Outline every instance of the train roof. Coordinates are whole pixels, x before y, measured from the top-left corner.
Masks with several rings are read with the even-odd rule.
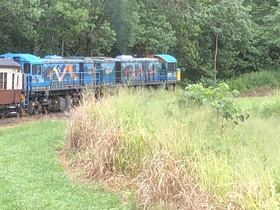
[[[4,58],[8,58],[15,61],[24,62],[29,62],[33,64],[43,64],[43,62],[41,58],[34,55],[21,53],[6,53],[8,54],[4,54],[0,55],[0,57]]]
[[[62,64],[69,63],[94,63],[92,62],[97,61],[101,62],[102,60],[98,58],[91,57],[79,56],[75,56],[65,57],[54,55],[47,55],[42,59],[45,63],[49,64],[48,63]]]
[[[64,58],[62,56],[52,55],[47,55],[43,58],[46,59],[59,59],[60,60]]]
[[[133,56],[129,55],[119,55],[115,58],[121,60],[132,60],[133,58]]]
[[[42,60],[44,61],[44,64],[52,63],[57,64],[61,64],[76,63],[81,63],[85,61],[82,59],[66,58],[59,59],[61,58],[54,59],[50,58],[52,59],[43,58]]]
[[[154,55],[157,59],[157,57],[160,58],[166,62],[171,63],[176,63],[177,62],[176,58],[170,55],[164,54],[156,54]]]
[[[4,58],[0,58],[0,68],[13,68],[20,69],[21,67],[22,66],[18,63],[14,61]]]
[[[156,62],[159,60],[156,58],[142,57],[136,58],[130,55],[120,55],[118,56],[114,59],[108,59],[111,60],[123,62],[132,62],[130,63],[137,62],[143,62],[145,61]]]

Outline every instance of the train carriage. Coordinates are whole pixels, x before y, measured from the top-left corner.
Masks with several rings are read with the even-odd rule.
[[[172,56],[164,54],[156,54],[158,55],[153,55],[142,58],[135,58],[129,55],[121,55],[114,58],[102,58],[101,67],[101,72],[102,76],[101,78],[102,84],[126,84],[134,86],[143,85],[152,85],[171,84],[175,85],[180,79],[180,70],[177,66],[177,60]]]
[[[0,58],[0,117],[6,117],[16,115],[19,113],[19,109],[21,100],[22,83],[22,79],[21,66],[17,63],[8,59]]]
[[[115,71],[120,71],[121,73],[121,81],[124,82],[128,82],[128,83],[137,85],[141,83],[146,84],[156,83],[159,82],[158,72],[159,64],[157,59],[151,58],[133,58],[118,56],[120,60],[117,66],[117,70]]]

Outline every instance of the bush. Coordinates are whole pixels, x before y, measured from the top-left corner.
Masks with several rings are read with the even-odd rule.
[[[187,86],[183,94],[183,97],[180,102],[180,104],[182,100],[186,100],[185,104],[186,103],[191,103],[192,105],[203,106],[201,105],[207,106],[211,106],[211,107],[218,118],[221,118],[221,135],[225,128],[227,124],[232,122],[238,125],[239,121],[243,122],[243,121],[249,117],[249,115],[243,111],[233,99],[235,97],[239,95],[239,91],[230,91],[228,85],[224,83],[219,83],[215,88],[211,87],[205,88],[200,84],[195,84]]]
[[[262,71],[258,72],[254,72],[246,74],[243,75],[237,78],[226,80],[226,83],[229,84],[230,88],[233,90],[237,90],[240,92],[251,90],[255,90],[260,87],[275,88],[279,86],[280,82],[280,72],[276,71]]]

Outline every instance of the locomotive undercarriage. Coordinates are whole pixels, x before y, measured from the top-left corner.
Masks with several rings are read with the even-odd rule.
[[[0,118],[14,117],[18,117],[20,112],[19,113],[20,108],[19,104],[16,104],[12,103],[14,104],[0,105]]]
[[[26,100],[25,107],[25,113],[21,115],[37,115],[41,113],[46,114],[50,112],[57,112],[65,110],[73,106],[79,105],[78,104],[81,98],[81,89],[76,89],[78,90],[61,90],[49,91],[51,90],[43,91],[33,91],[28,97],[27,93],[25,97],[30,100]]]
[[[24,93],[25,97],[24,104],[23,102],[16,104],[0,105],[0,118],[1,118],[30,115],[47,114],[51,112],[59,112],[78,105],[82,97],[82,92],[88,88],[84,86],[76,89],[68,89],[68,88],[56,90],[33,90],[29,92],[27,91]],[[152,83],[152,82],[148,84],[142,83],[123,84],[109,85],[108,88],[105,84],[98,87],[89,88],[94,91],[95,97],[98,98],[102,97],[105,93],[104,94],[105,89],[112,88],[117,89],[121,87],[140,87],[142,86],[156,88],[162,88],[171,90],[175,91],[176,87],[176,82],[172,83],[161,82],[157,83]]]

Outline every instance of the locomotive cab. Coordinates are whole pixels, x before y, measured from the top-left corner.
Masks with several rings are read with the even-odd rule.
[[[181,69],[177,68],[177,62],[176,58],[170,55],[164,54],[157,54],[153,55],[146,56],[156,58],[159,60],[160,64],[160,78],[162,81],[171,82],[172,84],[176,84],[176,80],[177,81],[181,78],[177,76],[181,75],[179,74],[180,70]]]

